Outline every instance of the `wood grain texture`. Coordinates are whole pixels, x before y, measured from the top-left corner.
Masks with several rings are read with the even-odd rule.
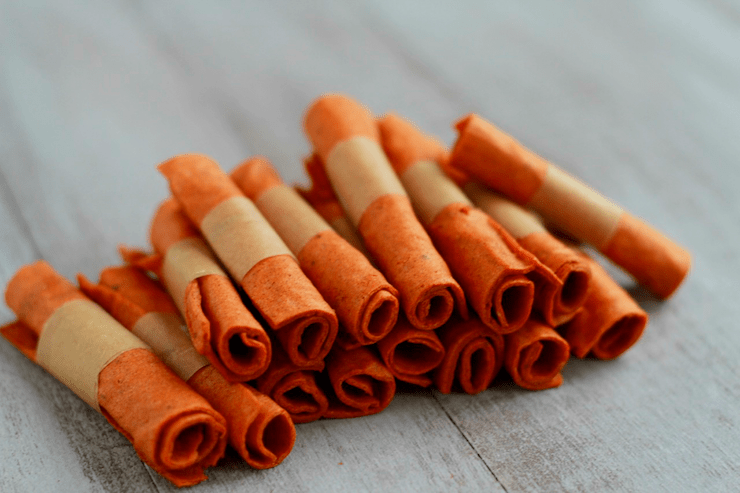
[[[310,150],[300,126],[309,101],[326,92],[348,92],[378,113],[395,110],[450,143],[455,139],[450,123],[467,112],[477,111],[529,146],[685,245],[695,255],[692,273],[673,298],[662,304],[638,287],[629,288],[652,317],[641,342],[615,362],[569,361],[563,387],[533,394],[502,382],[478,396],[400,393],[385,412],[369,418],[301,424],[293,453],[279,468],[254,472],[232,456],[209,472],[210,479],[194,491],[556,491],[731,491],[740,479],[740,334],[737,330],[740,227],[740,138],[740,6],[730,2],[689,0],[621,3],[551,2],[536,5],[449,2],[422,9],[412,1],[348,2],[326,0],[308,3],[119,2],[106,4],[37,2],[0,6],[0,281],[4,284],[20,265],[43,257],[69,278],[79,270],[92,279],[104,265],[116,262],[117,243],[144,245],[151,213],[168,192],[154,165],[177,152],[209,153],[227,170],[254,152],[271,158],[286,182],[304,181],[299,159]],[[141,463],[126,440],[68,390],[0,340],[0,491],[168,491],[176,489]],[[609,267],[622,284],[632,284],[625,275]],[[5,306],[0,309],[2,323],[13,318]]]

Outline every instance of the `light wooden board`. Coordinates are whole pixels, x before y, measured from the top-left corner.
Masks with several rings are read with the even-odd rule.
[[[731,3],[684,1],[620,4],[544,2],[536,6],[452,3],[422,9],[414,2],[269,2],[223,5],[198,2],[117,3],[102,5],[37,2],[0,5],[0,230],[0,274],[3,284],[21,264],[43,257],[69,278],[79,271],[94,279],[103,266],[116,262],[116,244],[144,245],[151,212],[168,191],[154,164],[178,152],[204,152],[229,169],[253,152],[268,155],[288,182],[304,181],[299,159],[310,150],[299,125],[306,106],[321,92],[347,92],[377,112],[396,111],[452,143],[451,122],[469,111],[479,112],[546,157],[574,173],[687,246],[695,256],[690,279],[671,300],[662,304],[640,289],[632,291],[652,316],[647,332],[635,348],[615,362],[570,361],[562,388],[533,394],[502,383],[478,396],[401,393],[386,411],[374,417],[300,425],[295,452],[278,469],[256,472],[232,458],[210,471],[211,479],[195,488],[204,491],[325,491],[366,490],[461,491],[532,490],[731,491],[740,478],[740,378],[737,288],[740,277],[740,203],[736,191],[740,183],[740,37],[740,7]],[[127,441],[73,395],[4,342],[0,347],[0,491],[168,491],[174,488],[140,462]],[[2,306],[2,322],[12,317]]]

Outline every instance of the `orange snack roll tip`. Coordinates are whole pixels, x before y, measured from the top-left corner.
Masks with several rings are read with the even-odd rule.
[[[329,94],[320,97],[313,102],[306,113],[304,121],[304,128],[319,157],[325,162],[337,144],[359,136],[378,142],[380,137],[371,112],[366,108],[351,98],[337,94]]]
[[[171,198],[164,201],[156,210],[150,229],[150,240],[155,250],[155,256],[146,257],[141,253],[126,248],[121,251],[124,260],[141,268],[158,261],[159,276],[186,322],[194,347],[203,355],[230,381],[245,381],[255,378],[267,369],[272,353],[272,344],[265,330],[244,305],[237,291],[198,232],[185,216],[176,202]]]
[[[616,281],[594,260],[582,255],[583,260],[589,264],[592,274],[592,286],[583,308],[575,316],[572,320],[557,329],[570,344],[572,354],[581,359],[589,354],[601,359],[613,359],[625,352],[641,337],[648,320],[648,315]]]
[[[450,393],[453,389],[458,388],[469,394],[476,394],[488,388],[503,365],[504,339],[502,335],[484,324],[476,317],[471,317],[466,321],[454,317],[436,331],[442,344],[445,348],[445,356],[441,363],[434,371],[433,377],[435,386],[443,393]]]
[[[322,162],[327,175],[343,208],[358,231],[368,251],[390,283],[398,289],[402,308],[411,324],[418,328],[430,330],[440,326],[448,319],[456,305],[462,315],[467,317],[467,307],[462,290],[415,216],[406,192],[394,172],[380,144],[378,130],[372,115],[366,108],[345,96],[331,95],[321,97],[310,106],[306,114],[304,128]]]
[[[338,202],[335,194],[325,170],[323,161],[317,153],[312,153],[303,160],[304,167],[311,181],[310,187],[298,189],[306,201],[312,204],[323,202]]]
[[[555,330],[534,318],[530,318],[524,326],[516,332],[504,336],[505,343],[504,354],[504,366],[516,384],[528,390],[540,390],[561,386],[563,379],[560,372],[568,360],[570,351],[568,343]]]
[[[262,469],[276,466],[290,453],[295,440],[295,429],[288,413],[264,395],[249,386],[230,382],[202,356],[196,352],[187,334],[182,329],[182,320],[177,313],[177,308],[167,294],[157,283],[133,266],[108,267],[101,272],[100,282],[97,286],[78,274],[81,289],[126,327],[152,347],[154,352],[184,380],[201,395],[226,419],[229,443],[245,460],[252,467]]]
[[[378,121],[384,149],[411,198],[417,213],[438,250],[465,291],[468,301],[484,323],[495,330],[505,333],[516,331],[528,319],[534,300],[534,285],[527,275],[542,266],[493,221],[479,210],[474,208],[466,195],[442,170],[438,162],[444,160],[445,151],[440,143],[425,136],[409,122],[394,115],[389,115]]]
[[[40,261],[21,268],[9,282],[6,291],[6,302],[20,319],[10,327],[11,342],[33,344],[22,351],[72,389],[92,406],[99,410],[113,426],[132,442],[139,457],[176,486],[190,486],[206,479],[203,470],[216,463],[224,454],[227,430],[224,418],[154,355],[150,349],[57,273],[46,262]],[[25,336],[18,337],[22,326]],[[0,332],[4,335],[9,334],[4,327]]]
[[[511,137],[477,115],[471,113],[454,124],[459,136],[451,152],[450,166],[462,170],[470,176],[502,193],[516,202],[523,205],[527,203],[544,182],[549,163],[524,147]]]
[[[289,249],[252,202],[244,196],[236,185],[220,168],[216,162],[203,155],[181,155],[164,162],[158,168],[168,179],[171,191],[190,220],[196,224],[231,275],[241,286],[267,323],[275,332],[277,338],[293,361],[301,366],[323,359],[330,349],[336,337],[338,326],[336,315],[302,271]]]
[[[272,398],[276,403],[287,411],[294,423],[304,423],[317,420],[323,416],[328,408],[329,402],[325,392],[318,383],[317,378],[325,367],[324,361],[317,361],[308,366],[300,367],[293,362],[279,345],[276,345],[271,363],[267,371],[253,383],[257,389]]]
[[[401,316],[393,330],[384,338],[377,343],[378,350],[383,361],[390,372],[399,380],[424,387],[429,387],[433,383],[431,372],[441,364],[445,356],[445,348],[436,333],[432,331],[418,329],[412,326],[405,318]]]
[[[339,336],[345,348],[373,343],[385,336],[395,325],[399,307],[397,292],[371,264],[366,257],[335,232],[293,189],[284,185],[267,159],[257,157],[249,159],[237,167],[231,174],[232,178],[256,205],[296,256],[303,271],[330,305],[335,308],[340,323]]]
[[[557,228],[579,240],[590,244],[628,272],[640,283],[662,298],[668,298],[678,287],[688,273],[691,264],[690,253],[650,226],[644,223],[564,171],[525,148],[518,142],[477,115],[468,115],[456,124],[459,135],[450,159],[451,166],[462,170],[489,187],[536,211]]]
[[[537,217],[517,204],[473,181],[467,181],[463,189],[476,206],[488,214],[514,237],[521,246],[531,253],[555,275],[560,282],[549,282],[548,276],[535,277],[535,294],[534,307],[551,327],[560,325],[572,318],[585,301],[589,290],[590,268],[581,255],[550,234]]]
[[[396,385],[394,377],[378,356],[375,350],[370,346],[363,346],[350,350],[346,350],[336,347],[328,355],[326,363],[326,375],[333,391],[330,395],[329,407],[323,416],[327,418],[348,418],[372,415],[380,412],[388,406],[395,395]]]

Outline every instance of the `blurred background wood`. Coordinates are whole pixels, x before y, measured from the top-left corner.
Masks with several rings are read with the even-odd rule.
[[[197,151],[211,155],[227,170],[254,153],[269,156],[287,182],[305,182],[300,159],[310,150],[301,128],[304,109],[324,92],[345,92],[379,113],[395,111],[450,143],[455,139],[450,123],[472,110],[493,121],[529,147],[578,176],[688,248],[695,255],[692,273],[674,297],[662,304],[637,287],[630,289],[652,316],[642,341],[616,362],[570,361],[562,388],[533,394],[503,383],[477,396],[408,391],[399,394],[388,409],[375,417],[299,425],[295,451],[279,468],[254,472],[233,457],[221,463],[195,491],[531,491],[535,490],[732,491],[740,478],[740,334],[739,330],[740,228],[740,4],[723,1],[573,2],[508,3],[470,2],[423,3],[400,0],[377,2],[55,2],[0,2],[0,279],[2,286],[21,265],[42,257],[70,279],[78,270],[93,279],[105,265],[117,263],[117,244],[145,245],[151,213],[168,192],[154,165],[174,154]],[[80,400],[4,341],[0,343],[0,491],[169,491],[175,488],[141,463],[126,440]],[[0,323],[11,321],[13,315],[2,305]],[[611,268],[622,284],[630,279]]]

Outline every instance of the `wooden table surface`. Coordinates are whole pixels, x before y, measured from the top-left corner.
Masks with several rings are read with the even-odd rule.
[[[616,361],[572,360],[565,368],[562,388],[532,393],[503,382],[476,396],[403,391],[381,415],[351,420],[325,420],[298,426],[296,447],[283,464],[269,471],[254,471],[232,457],[209,471],[210,479],[191,490],[207,492],[248,491],[736,491],[740,477],[740,197],[740,5],[721,0],[602,2],[446,2],[253,2],[41,2],[0,2],[0,285],[22,265],[43,257],[69,279],[79,272],[96,279],[100,268],[117,262],[117,244],[144,245],[151,214],[168,189],[154,166],[175,153],[196,152],[212,155],[227,170],[251,154],[266,154],[288,182],[305,182],[299,159],[310,150],[301,128],[303,111],[314,98],[325,92],[345,92],[379,113],[394,110],[450,143],[455,141],[451,123],[468,112],[479,113],[687,247],[693,254],[693,270],[674,298],[661,303],[640,288],[629,288],[651,317],[643,339]],[[5,341],[0,341],[0,491],[171,491],[175,488],[141,463],[128,442],[99,415]],[[12,321],[12,313],[2,305],[0,323]],[[631,287],[631,280],[612,269],[621,283]]]

